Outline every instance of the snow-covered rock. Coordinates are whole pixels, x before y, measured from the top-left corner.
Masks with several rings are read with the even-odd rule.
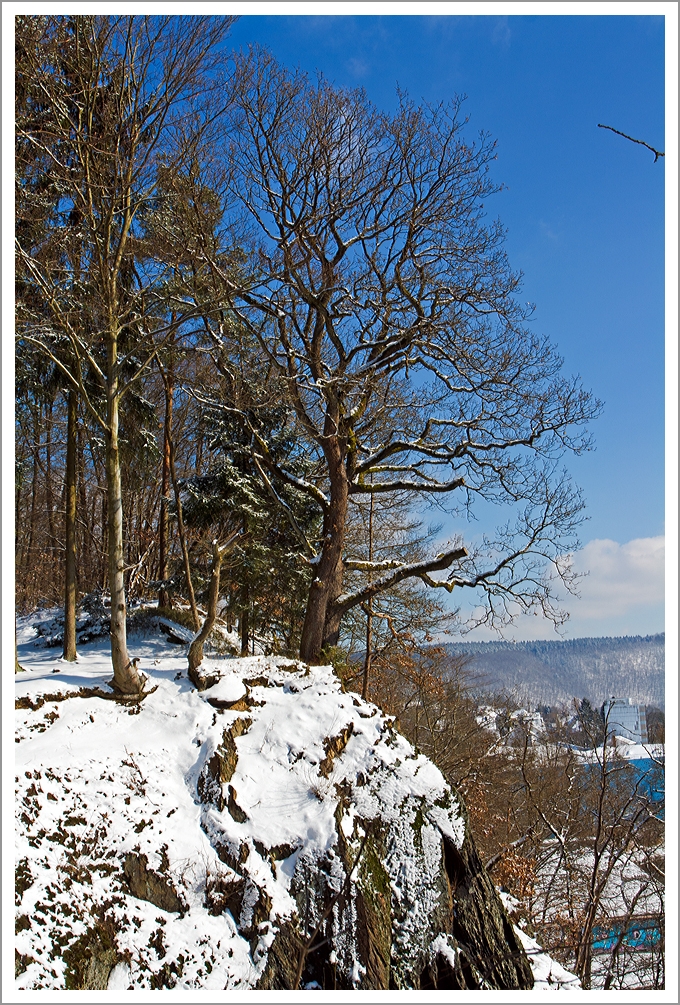
[[[523,931],[520,927],[515,926],[515,930],[526,953],[530,963],[534,977],[534,991],[581,991],[581,987],[578,977],[569,971],[543,951],[537,942]]]
[[[274,657],[210,660],[219,682],[201,694],[186,679],[186,656],[159,636],[135,640],[134,652],[153,689],[140,704],[125,704],[107,693],[110,666],[104,642],[81,647],[78,663],[68,665],[47,650],[33,650],[28,632],[18,654],[25,672],[17,674],[17,989],[227,989],[320,987],[353,988],[530,988],[533,980],[523,951],[470,839],[461,803],[434,764],[416,752],[378,708],[343,690],[332,670]]]
[[[543,951],[542,947],[517,924],[514,924],[514,930],[528,958],[534,978],[534,991],[573,991],[580,992],[582,988],[577,975],[569,971]],[[502,890],[499,895],[512,920],[517,917],[519,904],[516,898]]]

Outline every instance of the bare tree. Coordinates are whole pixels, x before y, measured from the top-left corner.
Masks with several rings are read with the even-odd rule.
[[[609,740],[602,744],[599,730],[589,736],[588,749],[578,750],[567,742],[567,735],[546,734],[541,741],[530,744],[528,736],[518,742],[516,758],[522,781],[515,819],[530,823],[533,836],[529,851],[535,858],[535,887],[529,912],[544,944],[576,972],[585,989],[612,981],[622,944],[632,919],[649,911],[652,900],[657,913],[661,910],[658,885],[654,887],[647,868],[662,844],[661,803],[656,801],[652,792],[656,767],[652,756],[643,771],[631,763]],[[594,947],[599,932],[606,931],[613,924],[620,938],[608,965],[594,967]],[[590,727],[582,720],[581,727],[586,733]]]
[[[395,115],[379,112],[360,91],[343,91],[280,68],[269,54],[259,52],[238,60],[239,94],[226,158],[232,166],[233,225],[259,243],[238,279],[213,262],[213,272],[231,311],[284,380],[300,433],[319,462],[320,477],[301,481],[273,459],[265,439],[259,440],[253,457],[274,484],[296,484],[323,511],[323,538],[307,542],[307,557],[313,568],[300,654],[309,661],[337,642],[342,617],[404,579],[418,578],[432,587],[481,589],[487,601],[482,620],[495,625],[506,621],[513,610],[538,608],[558,623],[565,617],[555,606],[547,567],[568,584],[570,571],[560,557],[572,549],[583,503],[556,465],[559,454],[589,446],[582,428],[600,407],[574,380],[559,376],[561,361],[549,343],[526,328],[527,312],[515,299],[521,278],[507,266],[501,224],[484,222],[484,200],[497,190],[487,173],[495,148],[483,134],[476,145],[464,142],[460,104],[417,108],[401,93]],[[513,516],[498,534],[474,547],[458,536],[418,563],[359,561],[346,551],[345,530],[350,499],[373,494],[377,500],[392,492],[408,492],[414,501],[437,501],[462,518],[481,500],[509,507]],[[346,569],[365,572],[366,582],[349,594],[342,591]],[[214,339],[229,338],[215,325]]]
[[[77,472],[76,459],[77,441],[76,437],[78,402],[75,389],[71,387],[68,392],[67,413],[67,441],[65,483],[65,548],[64,629],[63,658],[68,661],[73,661],[77,658],[76,643],[77,570],[76,534],[77,500]]]
[[[491,768],[491,756],[498,745],[496,736],[480,727],[477,705],[480,682],[467,657],[450,658],[442,647],[418,645],[401,636],[391,650],[379,652],[373,660],[374,678],[371,689],[371,698],[387,712],[396,717],[401,731],[419,749],[434,761],[450,782],[465,798],[475,790],[475,784],[486,768]]]
[[[664,950],[663,765],[659,747],[649,746],[645,763],[629,761],[624,747],[602,743],[606,720],[596,724],[581,716],[581,748],[574,745],[573,719],[583,710],[577,703],[556,713],[551,730],[531,729],[531,715],[506,696],[482,695],[468,665],[449,665],[432,649],[430,659],[397,659],[375,678],[377,699],[399,718],[402,731],[433,759],[466,800],[472,832],[496,884],[517,898],[516,920],[525,922],[548,952],[578,975],[584,988],[660,988],[664,978]]]
[[[408,578],[348,611],[342,623],[339,641],[341,650],[349,654],[352,667],[362,680],[361,689],[362,697],[378,700],[373,688],[373,660],[378,658],[376,683],[392,659],[417,651],[432,662],[435,658],[430,648],[433,641],[453,632],[459,621],[456,611],[449,610],[440,591],[428,589],[419,578]],[[373,569],[424,562],[433,551],[433,544],[441,535],[440,524],[427,524],[414,513],[407,493],[393,493],[379,497],[375,495],[353,497],[348,512],[345,540],[346,552],[352,554],[358,567],[345,571],[344,588],[346,593],[352,594],[373,580]],[[364,649],[363,667],[354,667],[355,656]],[[347,670],[343,675],[346,684],[354,680]]]
[[[19,351],[30,344],[48,357],[79,396],[105,438],[108,535],[108,577],[111,600],[111,642],[114,688],[124,694],[141,692],[144,681],[127,653],[122,499],[119,430],[121,402],[148,367],[159,347],[185,329],[197,313],[193,303],[173,312],[172,319],[153,291],[162,280],[163,266],[144,242],[143,218],[157,197],[159,173],[178,170],[199,156],[217,110],[224,104],[224,80],[219,77],[222,43],[234,18],[225,17],[107,16],[47,17],[46,36],[59,35],[58,58],[48,62],[42,49],[26,51],[23,72],[34,79],[45,114],[38,119],[24,119],[19,128],[19,145],[30,171],[30,158],[36,151],[56,182],[60,195],[51,224],[52,234],[69,224],[78,237],[80,264],[56,252],[57,242],[26,242],[18,232],[17,259],[34,295],[20,304]]]
[[[219,597],[220,575],[222,561],[225,555],[234,548],[237,538],[242,531],[238,527],[221,547],[217,540],[212,541],[212,567],[206,616],[202,625],[192,641],[188,653],[188,676],[200,691],[207,687],[207,677],[199,670],[203,659],[204,646],[216,621]]]

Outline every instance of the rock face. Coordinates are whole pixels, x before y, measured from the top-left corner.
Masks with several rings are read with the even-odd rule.
[[[363,864],[356,869],[356,882],[341,896],[328,884],[325,870],[303,871],[293,879],[300,917],[319,917],[306,941],[300,940],[299,925],[289,922],[280,929],[268,954],[267,966],[255,987],[263,989],[291,989],[313,986],[329,989],[401,990],[532,989],[534,981],[526,956],[470,840],[464,842],[462,854],[445,845],[439,872],[430,876],[430,890],[436,901],[432,915],[411,920],[411,934],[417,935],[414,944],[407,940],[409,903],[393,901],[389,874],[383,863],[390,850],[390,837],[374,828],[363,847]],[[340,953],[328,946],[345,946]],[[344,863],[348,873],[353,863]],[[347,946],[349,932],[352,945]]]
[[[51,672],[39,686],[23,677],[18,705],[17,792],[18,806],[17,989],[103,989],[121,978],[128,989],[421,989],[531,989],[533,973],[504,908],[476,853],[461,801],[432,762],[414,750],[378,708],[343,690],[331,669],[266,658],[216,661],[210,672],[218,682],[202,693],[193,690],[172,661],[159,649],[158,659],[143,666],[158,684],[132,712],[72,688],[57,697]]]
[[[477,854],[460,800],[433,765],[414,750],[377,709],[342,691],[329,670],[282,666],[249,682],[247,699],[234,704],[251,709],[248,719],[239,717],[224,728],[223,737],[199,774],[198,788],[206,805],[203,824],[224,863],[233,871],[231,912],[258,955],[257,932],[263,929],[274,935],[256,988],[292,990],[310,985],[330,989],[530,989],[533,985],[532,971],[502,904]],[[255,771],[253,761],[265,742],[287,750],[287,770],[304,759],[316,780],[315,798],[333,817],[324,821],[323,841],[309,841],[304,833],[289,834],[289,822],[267,823],[256,837],[261,799],[253,815],[249,813],[250,791],[245,779]],[[306,714],[327,704],[333,694],[333,730],[325,735],[306,720]],[[284,870],[289,873],[287,918],[266,909],[278,900],[274,889]],[[261,864],[267,861],[274,884],[263,880]],[[269,844],[274,833],[288,840],[273,847]],[[276,784],[263,779],[263,785],[274,795]]]
[[[128,852],[123,859],[123,873],[133,896],[139,899],[144,900],[170,913],[184,913],[186,907],[179,898],[171,883],[163,876],[148,868],[147,857],[143,855]]]

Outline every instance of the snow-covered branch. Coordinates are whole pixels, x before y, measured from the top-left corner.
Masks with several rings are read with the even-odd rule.
[[[452,584],[432,580],[429,573],[449,568],[453,562],[467,557],[467,550],[461,546],[449,551],[439,554],[435,558],[418,562],[400,565],[389,574],[373,581],[354,593],[340,595],[333,605],[334,612],[341,615],[358,605],[366,602],[373,597],[410,578],[419,578],[433,586],[442,586],[449,590],[453,589]]]

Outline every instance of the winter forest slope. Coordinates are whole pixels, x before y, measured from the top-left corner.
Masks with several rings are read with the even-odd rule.
[[[584,638],[563,641],[495,642],[471,642],[449,643],[445,647],[450,656],[470,655],[472,672],[478,673],[489,688],[514,689],[522,699],[527,699],[534,704],[553,704],[583,697],[598,705],[611,694],[664,708],[665,634],[646,637]]]

